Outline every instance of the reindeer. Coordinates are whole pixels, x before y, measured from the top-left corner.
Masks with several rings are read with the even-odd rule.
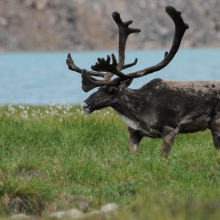
[[[113,53],[112,56],[112,64],[108,55],[106,60],[98,58],[98,62],[91,67],[92,71],[83,70],[76,66],[69,53],[66,61],[70,70],[81,73],[82,79],[82,88],[86,93],[96,87],[101,87],[86,99],[81,105],[82,109],[89,114],[96,110],[111,106],[114,110],[128,126],[129,136],[129,147],[131,151],[137,151],[140,142],[144,136],[152,138],[163,138],[161,154],[167,156],[170,151],[176,135],[182,133],[191,133],[206,130],[208,127],[212,133],[214,145],[216,149],[220,149],[220,81],[174,81],[164,80],[157,78],[152,80],[138,89],[132,89],[128,88],[134,78],[142,77],[149,74],[160,70],[169,64],[174,57],[178,50],[183,36],[185,32],[189,27],[183,20],[181,16],[181,12],[176,10],[173,6],[168,5],[165,10],[175,24],[175,31],[172,45],[169,53],[165,52],[164,59],[159,63],[155,65],[139,71],[125,74],[121,71],[136,64],[137,59],[132,63],[124,65],[126,40],[130,34],[140,32],[140,29],[128,28],[132,21],[122,22],[119,12],[113,12],[112,16],[119,29],[119,52],[118,63]],[[98,80],[92,76],[103,77],[105,80]],[[118,77],[110,79],[114,75]]]

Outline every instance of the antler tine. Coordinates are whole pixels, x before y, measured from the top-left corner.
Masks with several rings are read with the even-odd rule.
[[[68,53],[66,61],[66,65],[67,64],[69,69],[73,71],[75,71],[80,73],[83,71],[81,69],[76,66],[72,58],[70,53]]]
[[[82,73],[83,70],[76,66],[72,58],[70,52],[67,56],[66,63],[67,64],[69,69],[76,72],[81,73]],[[104,77],[105,77],[105,74],[103,73],[98,72],[88,71],[89,74],[93,76]],[[95,78],[92,79],[96,80]]]
[[[106,60],[103,58],[98,58],[98,62],[94,65],[91,66],[92,69],[96,71],[105,71],[111,73],[112,73],[112,77],[114,74],[117,75],[119,77],[123,78],[121,79],[127,78],[125,79],[130,78],[132,77],[128,77],[117,68],[117,61],[114,54],[112,54],[112,64],[110,64],[110,56],[108,55]],[[132,64],[133,66],[136,61],[137,63],[137,58],[134,63],[126,65],[127,67],[127,68],[131,66]]]
[[[110,64],[110,57],[111,56],[107,55],[107,58],[106,61],[103,57],[102,59],[100,58],[96,59],[99,61],[97,62],[96,63],[96,64],[91,66],[91,69],[97,71],[103,71],[115,73],[114,72],[118,64],[117,65],[117,61],[113,53],[112,55],[112,64]]]
[[[128,26],[134,21],[130,20],[126,22],[124,22],[122,21],[119,13],[115,11],[115,12],[112,13],[112,16],[117,25],[118,25],[119,29],[119,52],[118,63],[117,68],[120,70],[124,69],[129,67],[124,68],[125,54],[126,41],[129,35],[133,33],[138,33],[142,30],[134,28],[129,28]],[[132,66],[130,63],[128,67]],[[134,65],[136,64],[132,64]]]
[[[181,12],[176,10],[173,6],[167,5],[165,11],[166,9],[167,14],[171,17],[175,25],[175,32],[173,40],[172,46],[169,53],[167,52],[165,53],[164,58],[161,62],[154,66],[147,68],[143,70],[131,73],[126,75],[121,72],[120,73],[120,77],[118,77],[110,81],[95,81],[90,77],[86,71],[83,71],[82,75],[83,79],[82,81],[83,83],[83,90],[87,92],[88,91],[96,87],[107,85],[116,85],[120,83],[122,81],[126,79],[129,79],[141,77],[148,74],[158,71],[168,65],[170,62],[174,57],[178,50],[183,36],[187,28],[188,29],[189,28],[188,24],[184,23],[184,22],[181,16]],[[122,22],[118,13],[114,12],[113,17],[118,25],[121,25]],[[119,58],[124,62],[124,57],[120,58],[119,56]],[[129,20],[128,24],[132,23]],[[124,37],[129,35],[127,34],[128,35],[123,35]],[[125,48],[125,44],[124,42],[124,46]]]
[[[123,68],[124,69],[131,67],[135,65],[136,65],[136,64],[138,60],[139,59],[135,58],[135,61],[132,63],[124,65]]]

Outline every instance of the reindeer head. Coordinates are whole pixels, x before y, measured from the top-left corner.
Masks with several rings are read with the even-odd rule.
[[[112,63],[109,55],[106,60],[103,58],[98,58],[98,62],[90,68],[95,71],[88,71],[80,68],[76,66],[72,59],[70,54],[68,54],[66,62],[70,70],[72,70],[81,73],[82,77],[82,88],[86,93],[96,87],[100,87],[99,90],[94,93],[87,99],[82,103],[81,107],[85,112],[90,113],[96,110],[111,106],[112,107],[118,103],[119,97],[123,94],[123,90],[130,85],[133,79],[136,78],[141,77],[160,70],[169,64],[177,52],[179,48],[181,41],[186,29],[189,27],[183,20],[181,16],[181,12],[176,10],[173,6],[168,5],[165,9],[167,13],[172,19],[175,25],[175,32],[173,40],[172,46],[169,53],[165,51],[164,59],[159,63],[155,65],[139,71],[127,74],[125,74],[121,71],[132,66],[137,63],[137,57],[134,62],[130,64],[124,65],[125,57],[125,49],[127,37],[131,34],[140,32],[140,29],[136,29],[127,27],[134,21],[130,21],[124,22],[122,21],[118,12],[113,12],[112,16],[119,28],[119,48],[118,63],[113,53],[112,56]],[[103,77],[105,80],[98,80],[91,76]],[[117,77],[111,80],[111,79],[115,74]]]
[[[123,94],[123,90],[129,86],[131,84],[132,80],[125,80],[127,81],[122,81],[119,85],[115,86],[102,86],[95,92],[88,97],[81,105],[82,109],[87,113],[91,113],[95,110],[98,110],[107,107],[115,107],[120,101]]]

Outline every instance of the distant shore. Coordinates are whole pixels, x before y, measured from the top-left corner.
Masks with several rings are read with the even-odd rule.
[[[177,10],[181,10],[184,20],[190,27],[187,31],[183,39],[181,47],[220,47],[220,2],[215,0],[210,0],[208,3],[204,0],[186,1],[182,0],[178,1],[162,1],[156,0],[152,1],[146,0],[139,1],[123,0],[114,0],[110,1],[98,0],[84,1],[86,0],[22,0],[18,1],[10,0],[5,1],[0,1],[0,52],[15,51],[42,51],[85,50],[96,50],[117,49],[118,45],[118,30],[116,25],[111,16],[112,11],[118,11],[121,15],[123,21],[133,20],[134,22],[130,27],[141,28],[141,33],[130,36],[127,45],[127,49],[169,48],[171,44],[173,36],[174,26],[171,20],[164,10],[167,4],[172,4]]]

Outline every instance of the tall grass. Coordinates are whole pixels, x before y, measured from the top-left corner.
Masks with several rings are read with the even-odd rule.
[[[161,139],[144,138],[141,143],[137,154],[130,154],[128,150],[128,134],[126,126],[111,109],[96,112],[90,115],[83,114],[78,106],[72,106],[63,104],[40,107],[22,106],[2,106],[0,112],[0,215],[16,212],[37,213],[46,212],[52,204],[57,210],[73,208],[71,202],[65,202],[70,196],[80,194],[93,200],[89,211],[99,209],[103,205],[110,202],[116,202],[120,208],[119,212],[113,215],[112,219],[219,219],[220,215],[220,153],[214,149],[210,131],[201,132],[193,134],[178,135],[168,159],[160,157],[160,151],[162,143]]]

